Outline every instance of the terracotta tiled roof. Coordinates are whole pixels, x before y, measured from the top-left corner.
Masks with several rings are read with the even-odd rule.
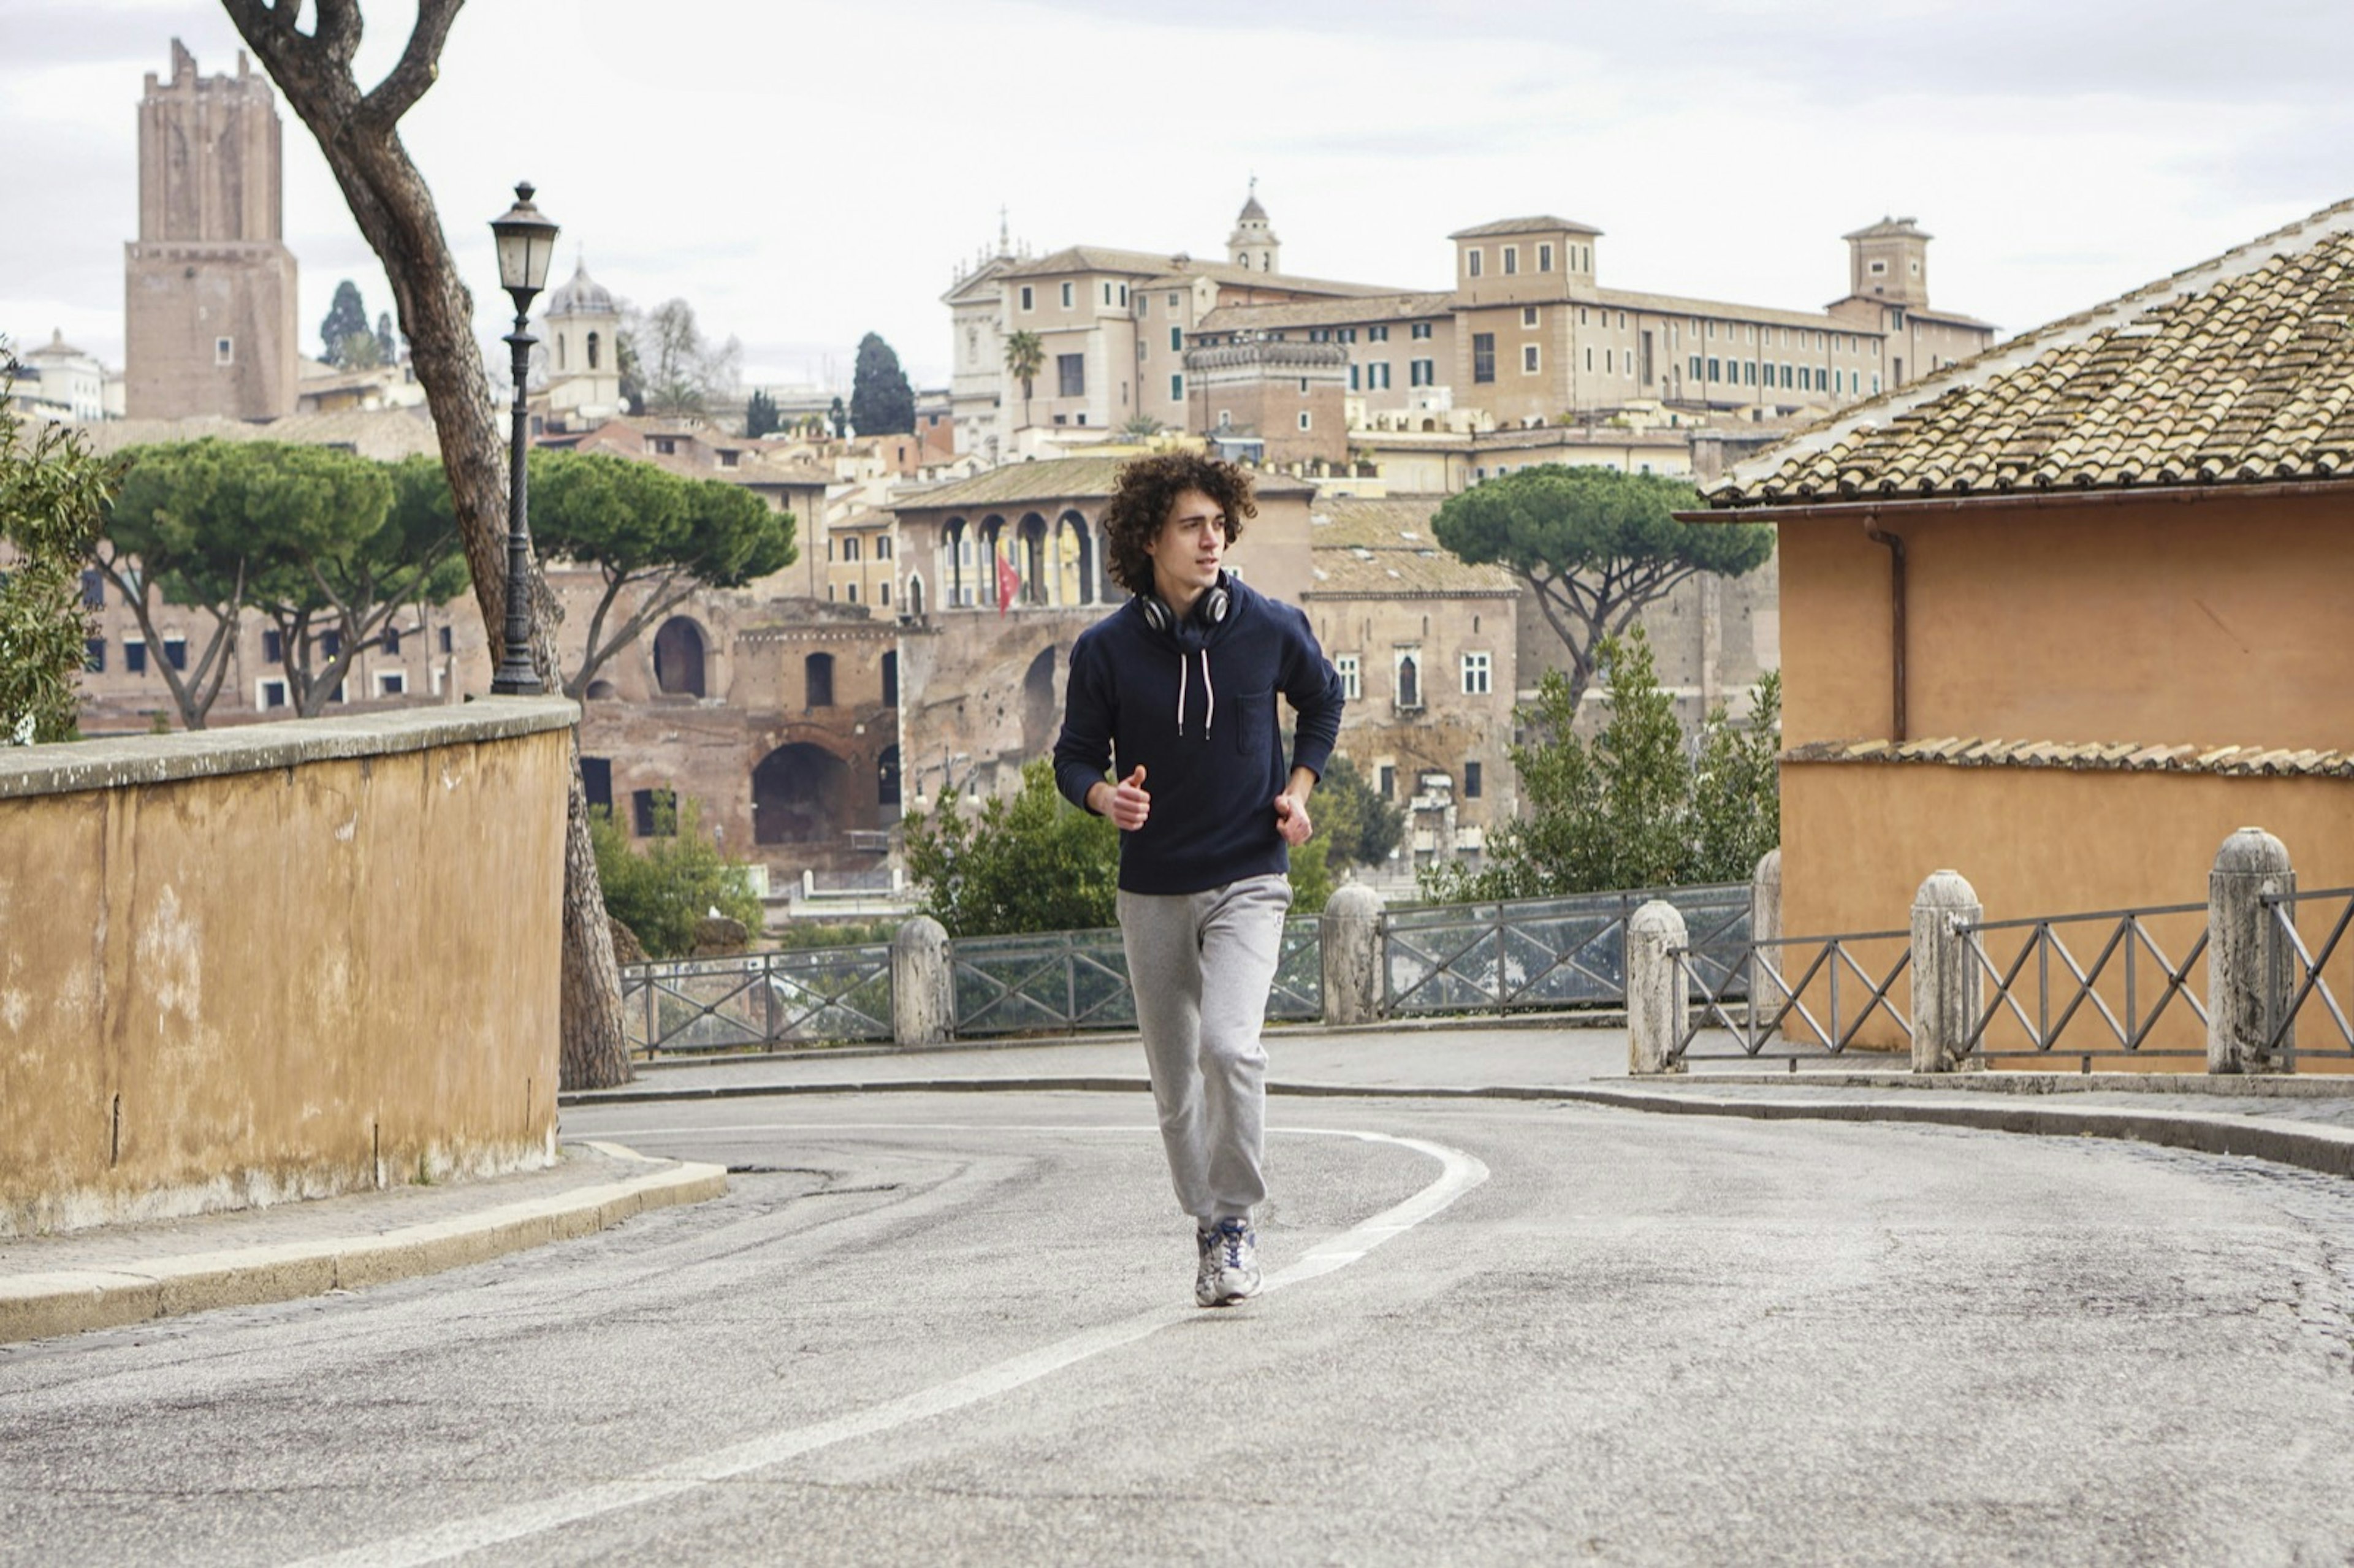
[[[927,489],[907,488],[895,496],[892,510],[901,511],[1011,505],[1023,503],[1108,497],[1113,492],[1119,470],[1129,458],[1092,456],[1008,463],[970,477]],[[1253,473],[1255,492],[1263,496],[1313,493],[1313,485],[1278,473]]]
[[[2349,201],[2109,302],[1999,345],[1896,391],[1855,406],[1737,469],[1709,498],[1719,506],[1875,500],[1880,498],[2340,479],[2354,463],[2354,201]]]
[[[438,434],[426,408],[347,411],[295,414],[261,423],[203,417],[175,419],[106,420],[80,426],[93,451],[108,455],[135,445],[196,440],[210,438],[240,441],[261,440],[302,444],[345,446],[376,461],[393,461],[411,455],[439,455]]]
[[[1422,495],[1379,498],[1331,498],[1310,503],[1312,583],[1308,597],[1394,597],[1416,594],[1513,598],[1519,590],[1516,581],[1499,567],[1467,565],[1436,542],[1429,523],[1444,496]]]
[[[1198,325],[1202,332],[1272,330],[1299,326],[1400,321],[1414,317],[1440,317],[1451,313],[1453,294],[1440,291],[1278,303],[1218,306],[1208,313]]]
[[[1008,267],[996,276],[1007,278],[1051,277],[1080,272],[1106,272],[1144,278],[1148,286],[1204,276],[1216,281],[1325,295],[1361,296],[1403,293],[1394,286],[1349,282],[1262,271],[1225,261],[1092,246],[1075,246]]]
[[[1447,237],[1451,239],[1459,239],[1562,231],[1598,236],[1604,232],[1589,225],[1549,215],[1498,220],[1455,231]]]
[[[1908,742],[1879,740],[1815,742],[1785,750],[1781,760],[1794,762],[1917,764],[1967,767],[2051,768],[2079,771],[2167,772],[2258,776],[2354,778],[2354,751],[2274,748],[2258,746],[2206,747],[1942,737]]]

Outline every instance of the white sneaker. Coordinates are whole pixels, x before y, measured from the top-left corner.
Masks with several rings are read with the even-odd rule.
[[[1196,1231],[1200,1259],[1195,1289],[1197,1305],[1205,1308],[1223,1306],[1256,1295],[1261,1287],[1261,1275],[1256,1260],[1256,1235],[1248,1222],[1235,1216],[1220,1221],[1211,1231]]]

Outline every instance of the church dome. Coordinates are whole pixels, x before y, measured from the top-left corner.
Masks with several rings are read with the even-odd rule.
[[[546,312],[550,317],[569,314],[617,314],[618,309],[613,295],[586,273],[585,259],[576,263],[576,271],[572,279],[554,290],[548,297]]]

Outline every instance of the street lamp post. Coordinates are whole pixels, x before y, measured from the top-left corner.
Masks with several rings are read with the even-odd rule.
[[[530,302],[543,289],[559,228],[534,207],[532,184],[517,184],[515,207],[493,222],[502,282],[515,306],[514,330],[504,338],[510,347],[514,391],[507,571],[502,657],[491,688],[495,694],[537,694],[543,688],[530,650],[529,545],[527,505],[527,386],[529,350],[537,341],[527,333]]]

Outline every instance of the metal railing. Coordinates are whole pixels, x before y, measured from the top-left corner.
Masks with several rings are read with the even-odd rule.
[[[1108,929],[959,939],[949,943],[956,1004],[955,1032],[960,1038],[1034,1033],[1073,1033],[1134,1029],[1137,1016],[1119,930]],[[1313,915],[1286,920],[1265,1016],[1270,1021],[1305,1021],[1321,1017],[1320,920]]]
[[[1697,1005],[1670,1051],[1670,1062],[1771,1059],[1790,1061],[1842,1055],[1876,1016],[1886,1018],[1908,1043],[1914,1024],[1890,994],[1911,963],[1910,931],[1897,930],[1745,941],[1728,961],[1690,946],[1670,951],[1680,982]],[[1728,1052],[1692,1051],[1693,1044],[1711,1033],[1730,1035],[1738,1050]],[[1893,961],[1859,958],[1858,948],[1892,942],[1898,945]],[[1805,959],[1796,980],[1786,978],[1791,953]]]
[[[1984,1060],[2073,1054],[2087,1072],[2094,1055],[2204,1056],[2208,1008],[2189,985],[2194,968],[2208,949],[2207,903],[2199,903],[2006,920],[1955,923],[1978,972],[1990,988],[1980,998],[1978,1018],[1962,1043],[1962,1054]],[[2198,930],[2179,963],[2168,956],[2150,928],[2150,921],[2197,916]],[[2183,1015],[2178,1005],[2194,1018],[2201,1032],[2195,1047],[2152,1043],[2160,1021]],[[2091,927],[2099,949],[2087,963],[2066,940],[2062,927]],[[2026,1041],[2021,1048],[2001,1050],[1988,1044],[1988,1031],[2008,1017]],[[2017,932],[2024,934],[2006,964],[1988,954],[1988,935]],[[2062,1051],[2070,1027],[2086,1020],[2096,1021],[2095,1049],[2085,1049],[2082,1034]],[[2055,982],[2054,959],[2062,971]]]
[[[1626,997],[1626,927],[1634,911],[1656,897],[1676,906],[1691,929],[1696,969],[1711,978],[1732,970],[1748,943],[1751,889],[1746,883],[1600,893],[1553,899],[1402,908],[1384,915],[1384,1011],[1389,1016],[1623,1004]]]
[[[2264,1026],[2270,1047],[2285,1066],[2294,1071],[2298,1054],[2354,1054],[2354,1023],[2349,1023],[2346,1002],[2354,999],[2354,945],[2345,941],[2350,927],[2354,927],[2354,886],[2284,894],[2264,894],[2259,899],[2265,912],[2267,937],[2275,946],[2264,971],[2277,979]],[[2296,1020],[2308,1002],[2318,997],[2340,1043],[2340,1048],[2301,1051],[2296,1037]],[[2340,905],[2317,953],[2308,948],[2296,925],[2298,905]],[[2327,983],[2326,968],[2342,950],[2347,954],[2348,985],[2343,996]]]
[[[870,946],[779,951],[735,958],[667,961],[624,968],[621,978],[623,1011],[630,1047],[648,1056],[892,1039],[890,947]]]

